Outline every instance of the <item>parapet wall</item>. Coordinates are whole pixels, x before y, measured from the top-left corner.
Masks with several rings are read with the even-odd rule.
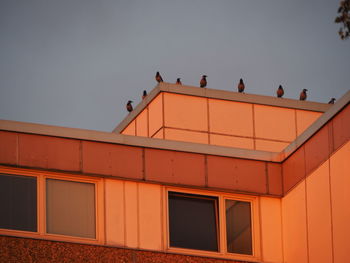
[[[127,121],[118,126],[115,131],[123,134],[180,141],[184,141],[266,151],[279,152],[283,149],[298,136],[329,108],[327,104],[271,97],[203,89],[162,83],[158,88],[158,93],[152,92],[154,97],[148,104],[140,103],[144,106],[138,108],[139,112],[134,114],[132,118],[128,116]]]

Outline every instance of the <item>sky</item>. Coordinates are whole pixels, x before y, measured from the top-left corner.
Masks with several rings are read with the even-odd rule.
[[[155,73],[159,70],[165,82],[174,82],[180,76],[184,85],[198,86],[202,74],[208,75],[208,88],[235,91],[240,78],[244,79],[247,93],[274,96],[279,85],[284,86],[286,98],[298,99],[301,89],[308,89],[308,101],[328,102],[331,97],[339,98],[350,89],[350,39],[342,42],[337,35],[339,27],[334,21],[338,5],[338,0],[295,0],[291,1],[263,0],[98,0],[0,0],[0,119],[96,130],[111,132],[127,115],[125,105],[129,99],[134,101],[134,108],[140,101],[143,90],[151,91],[157,84],[154,79]]]

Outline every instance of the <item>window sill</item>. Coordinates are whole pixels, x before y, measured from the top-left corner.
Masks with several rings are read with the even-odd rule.
[[[37,232],[29,232],[25,231],[15,230],[0,229],[0,235],[18,237],[38,239],[54,241],[61,241],[74,243],[89,244],[103,244],[103,241],[96,239],[88,238],[74,237],[61,235],[51,234],[41,234]]]
[[[260,258],[257,257],[252,255],[234,254],[232,253],[216,252],[199,250],[182,248],[180,248],[170,247],[166,249],[166,252],[177,254],[184,254],[193,256],[208,257],[220,259],[229,259],[245,261],[252,262],[260,262]]]

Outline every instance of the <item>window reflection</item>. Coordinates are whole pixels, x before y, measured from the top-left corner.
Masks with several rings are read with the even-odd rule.
[[[217,204],[219,200],[215,197],[197,195],[183,194],[173,192],[169,192],[169,220],[170,242],[170,246],[175,247],[194,249],[212,251],[218,251],[218,243],[217,232],[218,211]]]
[[[252,255],[252,238],[251,215],[251,207],[250,202],[239,201],[233,200],[225,200],[226,214],[226,223],[227,245],[227,251],[231,253],[246,254]]]

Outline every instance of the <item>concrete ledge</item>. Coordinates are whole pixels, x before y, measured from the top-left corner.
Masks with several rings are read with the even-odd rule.
[[[150,148],[203,154],[231,157],[264,161],[278,162],[280,161],[278,153],[269,152],[227,147],[203,144],[168,140],[150,138],[125,135],[98,131],[62,127],[13,121],[4,120],[0,120],[0,130],[41,135],[51,136],[74,139],[92,141],[120,144],[131,146]]]

